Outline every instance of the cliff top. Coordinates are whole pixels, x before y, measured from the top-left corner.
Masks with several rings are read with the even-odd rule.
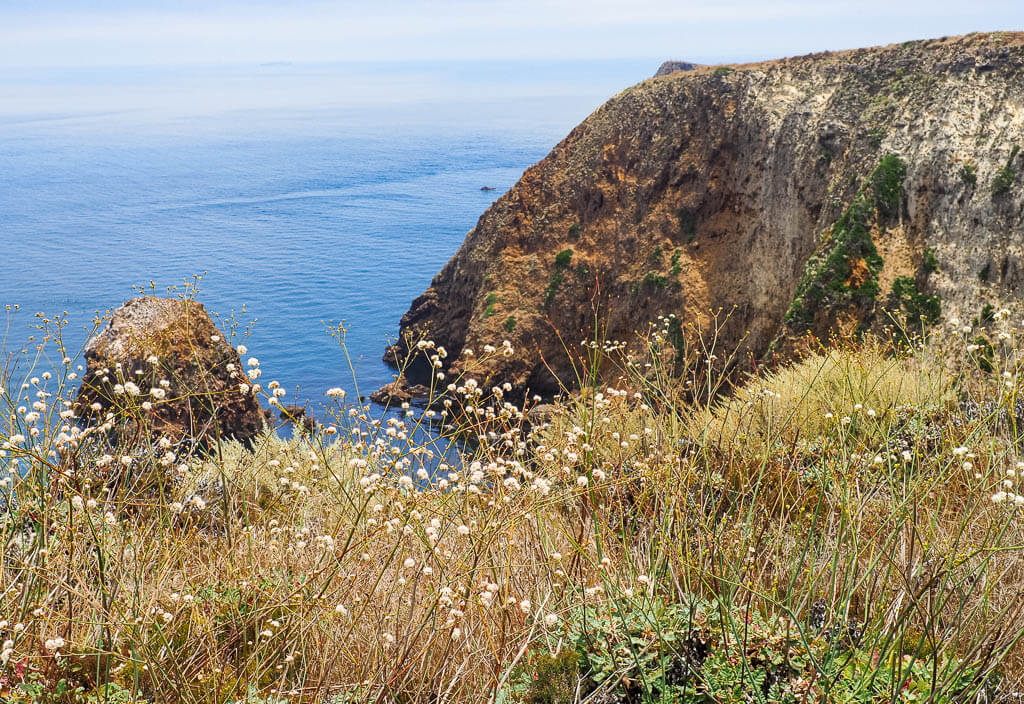
[[[758,62],[715,64],[685,64],[692,68],[684,69],[662,70],[669,65],[684,63],[676,61],[666,61],[651,80],[669,77],[678,78],[680,73],[690,76],[698,76],[717,73],[721,74],[722,69],[741,70],[764,70],[785,66],[797,62],[852,59],[870,53],[897,52],[918,48],[937,49],[946,48],[956,51],[984,48],[988,49],[1024,46],[1024,31],[998,31],[994,32],[975,32],[964,35],[950,36],[932,39],[911,40],[892,44],[833,51],[824,51],[766,60]]]

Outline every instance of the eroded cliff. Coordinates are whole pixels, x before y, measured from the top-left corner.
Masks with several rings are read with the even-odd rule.
[[[546,394],[575,381],[569,359],[599,320],[605,338],[629,341],[659,314],[675,313],[684,320],[704,319],[719,308],[731,313],[718,341],[724,350],[740,345],[743,358],[759,358],[809,333],[819,336],[876,323],[883,305],[909,320],[933,319],[939,311],[971,315],[995,293],[1020,295],[1024,286],[1024,190],[1016,173],[1024,164],[1017,147],[1024,144],[1024,35],[998,32],[732,66],[702,67],[654,77],[616,95],[584,121],[484,213],[461,247],[401,320],[403,341],[387,350],[387,361],[403,365],[411,355],[408,340],[428,338],[448,349],[445,365],[459,369],[462,349],[509,339],[516,353],[494,356],[483,368],[484,381],[507,380],[520,389]],[[429,371],[424,360],[411,359],[408,377],[421,381]]]

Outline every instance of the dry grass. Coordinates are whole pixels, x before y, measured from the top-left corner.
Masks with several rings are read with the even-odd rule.
[[[423,409],[379,421],[365,407],[337,404],[326,427],[289,442],[268,434],[249,449],[225,442],[211,454],[166,458],[166,449],[145,439],[126,447],[116,428],[146,420],[140,408],[100,429],[62,427],[60,399],[71,391],[70,365],[59,365],[51,379],[32,380],[9,364],[4,374],[5,427],[0,428],[12,504],[0,523],[6,545],[0,582],[0,638],[5,640],[0,688],[10,701],[86,702],[113,697],[160,702],[299,701],[518,701],[533,695],[516,685],[542,654],[570,647],[569,629],[587,606],[614,615],[655,599],[681,603],[694,596],[715,604],[736,635],[753,612],[820,645],[828,632],[853,633],[843,647],[885,664],[906,655],[931,663],[955,663],[956,677],[936,674],[928,686],[938,701],[964,686],[1013,689],[1024,664],[1022,603],[1024,527],[1015,499],[1019,439],[1007,414],[1019,394],[1014,336],[1003,320],[984,333],[1009,335],[994,347],[994,373],[978,370],[962,334],[938,336],[926,347],[896,356],[870,344],[829,351],[755,380],[714,406],[677,402],[676,380],[631,358],[619,360],[623,377],[565,401],[549,424],[525,433],[523,409],[465,379],[456,380],[441,441],[472,435],[480,441],[454,466],[438,467],[437,451],[416,428],[430,421]],[[803,682],[805,700],[829,701],[839,690],[824,677]],[[24,418],[37,390],[49,393],[38,421]],[[653,331],[649,359],[663,360],[665,330]],[[132,457],[129,470],[114,472],[121,456]]]

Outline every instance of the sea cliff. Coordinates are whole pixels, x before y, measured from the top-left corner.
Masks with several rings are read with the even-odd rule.
[[[428,363],[408,342],[428,338],[449,351],[443,365],[458,372],[465,349],[508,340],[516,353],[490,357],[483,376],[510,382],[520,390],[546,394],[575,382],[571,359],[599,325],[603,338],[631,343],[659,315],[675,314],[685,323],[704,321],[722,310],[718,343],[748,360],[789,353],[807,340],[884,324],[912,327],[934,321],[940,312],[972,316],[1000,295],[1020,295],[1024,281],[1020,144],[1024,144],[1024,34],[989,33],[729,66],[702,66],[655,76],[614,96],[578,126],[483,214],[462,245],[401,319],[402,340],[388,349],[386,360],[406,368],[411,381],[426,379]]]

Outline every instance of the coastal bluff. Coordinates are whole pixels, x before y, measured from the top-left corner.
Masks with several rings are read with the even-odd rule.
[[[508,340],[515,353],[478,360],[474,373],[482,382],[507,381],[523,392],[550,394],[576,381],[571,361],[599,319],[603,338],[632,344],[659,315],[676,314],[684,323],[709,321],[709,311],[723,311],[718,337],[719,350],[739,349],[738,360],[788,354],[806,340],[887,325],[935,324],[941,315],[977,316],[985,304],[1024,293],[1024,156],[1024,33],[983,33],[753,63],[669,71],[622,91],[591,114],[482,215],[459,249],[401,318],[401,338],[384,356],[415,384],[433,371],[414,341],[427,338],[446,349],[445,370],[460,372],[465,350]]]

